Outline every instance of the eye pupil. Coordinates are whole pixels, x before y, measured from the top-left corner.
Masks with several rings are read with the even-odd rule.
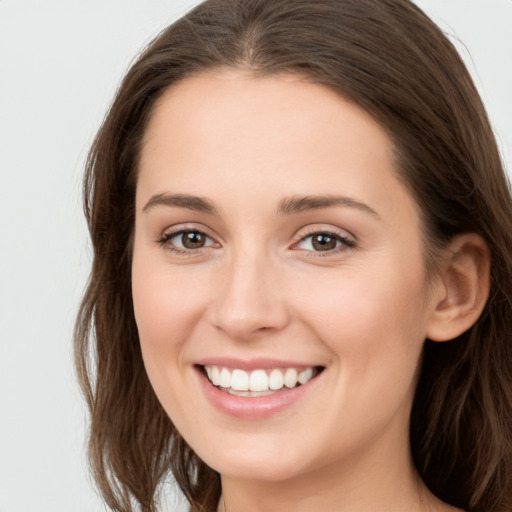
[[[330,235],[324,234],[318,234],[313,236],[312,243],[315,250],[322,251],[332,250],[332,249],[336,248],[336,239]]]
[[[184,232],[182,236],[182,243],[184,247],[191,249],[200,248],[204,246],[205,242],[205,236],[201,233],[194,231],[190,231],[188,232]]]

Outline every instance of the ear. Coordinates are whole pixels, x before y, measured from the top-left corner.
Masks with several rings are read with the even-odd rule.
[[[427,337],[433,341],[445,341],[453,339],[466,331],[476,322],[483,310],[489,295],[490,281],[490,252],[486,242],[478,234],[471,233],[456,236],[452,241],[449,246],[438,277],[433,296],[433,306],[432,313],[427,326]]]

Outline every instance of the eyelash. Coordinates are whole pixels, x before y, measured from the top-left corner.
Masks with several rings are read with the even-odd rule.
[[[213,241],[212,237],[208,236],[205,232],[199,229],[187,228],[186,228],[171,232],[164,233],[161,238],[157,241],[160,246],[166,246],[166,249],[176,254],[187,256],[191,256],[198,255],[203,253],[205,249],[214,245],[216,243],[194,249],[190,249],[177,247],[170,243],[172,239],[177,237],[182,236],[188,233],[196,233],[203,236],[208,240]]]
[[[166,249],[176,254],[187,256],[192,256],[202,254],[204,250],[217,244],[208,234],[199,229],[186,228],[164,234],[157,242],[160,246],[167,246]],[[292,248],[297,246],[315,235],[322,235],[334,238],[339,245],[333,249],[322,251],[316,251],[308,249],[295,249],[304,251],[308,253],[310,257],[325,257],[340,253],[352,248],[356,247],[356,242],[349,238],[328,230],[315,230],[302,236],[298,241],[293,244]],[[169,242],[174,238],[184,235],[188,233],[195,233],[203,236],[214,243],[198,248],[189,248],[189,249],[177,247]]]
[[[356,247],[356,242],[353,240],[338,233],[327,230],[316,229],[302,236],[299,241],[293,244],[293,248],[304,242],[308,239],[316,235],[321,235],[333,238],[339,245],[332,249],[324,251],[316,251],[308,249],[296,249],[298,250],[302,250],[309,253],[309,257],[326,257],[335,255]]]

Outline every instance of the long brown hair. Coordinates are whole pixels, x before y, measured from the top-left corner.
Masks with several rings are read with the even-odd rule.
[[[422,211],[427,269],[435,271],[435,251],[458,233],[477,232],[487,241],[492,255],[491,294],[480,320],[467,332],[449,343],[434,343],[426,340],[419,381],[411,415],[410,440],[415,466],[429,488],[444,501],[475,512],[512,510],[512,199],[488,118],[469,74],[448,38],[409,0],[207,0],[164,31],[145,50],[126,75],[90,151],[84,181],[85,210],[94,251],[93,268],[76,323],[75,342],[77,371],[91,414],[89,449],[92,470],[107,504],[115,511],[130,512],[135,505],[145,512],[157,511],[158,488],[171,471],[195,511],[214,511],[220,495],[220,475],[204,464],[186,444],[156,399],[144,369],[133,311],[130,278],[136,175],[142,135],[156,101],[165,90],[189,75],[217,68],[239,68],[255,74],[297,73],[335,90],[370,113],[388,133],[396,148],[398,174],[419,205]]]

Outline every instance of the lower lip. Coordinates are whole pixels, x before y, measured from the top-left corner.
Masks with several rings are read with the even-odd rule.
[[[201,386],[207,398],[214,407],[221,412],[228,415],[243,419],[262,419],[276,414],[284,410],[301,399],[316,387],[317,382],[322,374],[316,376],[305,384],[269,395],[257,397],[245,397],[232,395],[217,388],[211,383],[200,368],[197,368],[197,372]]]

